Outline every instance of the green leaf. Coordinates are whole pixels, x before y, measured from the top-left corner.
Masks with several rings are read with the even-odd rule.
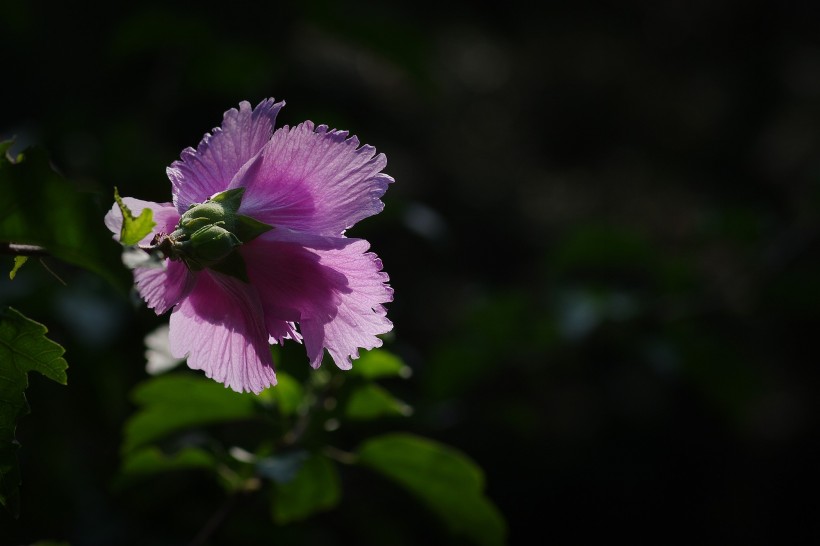
[[[499,511],[483,493],[484,480],[482,471],[470,458],[452,448],[428,439],[408,434],[397,433],[382,436],[368,440],[358,449],[359,463],[380,473],[407,489],[437,514],[454,534],[464,536],[483,546],[501,545],[505,543],[506,525]]]
[[[199,448],[191,447],[186,447],[175,453],[167,454],[155,446],[141,448],[127,454],[123,459],[120,473],[126,479],[164,472],[187,469],[216,469],[217,461],[213,454]]]
[[[16,421],[31,411],[23,393],[28,385],[28,372],[35,371],[60,384],[66,384],[67,379],[66,375],[67,363],[62,357],[64,348],[46,338],[47,328],[41,324],[29,319],[14,309],[7,307],[0,310],[0,503],[7,507],[17,517],[19,513],[19,489],[21,477],[16,455],[19,445],[15,439]]]
[[[358,387],[352,392],[345,408],[345,415],[351,419],[365,420],[391,416],[409,416],[412,412],[412,408],[408,405],[392,396],[389,392],[377,385],[372,383]]]
[[[304,519],[315,513],[333,508],[338,504],[340,497],[340,482],[337,469],[332,461],[322,455],[315,454],[304,462],[293,480],[285,483],[277,484],[273,491],[272,514],[274,521],[278,524],[285,524],[290,522]]]
[[[25,264],[28,259],[28,256],[14,256],[14,264],[12,269],[9,274],[10,281],[14,279],[19,269]]]
[[[41,246],[55,257],[97,273],[126,293],[133,283],[130,275],[120,262],[121,247],[114,243],[103,223],[104,212],[96,206],[93,195],[81,192],[52,169],[46,153],[39,148],[29,148],[18,162],[11,162],[6,152],[11,143],[5,142],[0,148],[4,153],[0,154],[0,241]]]
[[[136,218],[127,206],[126,207],[115,186],[114,191],[114,198],[121,211],[123,218],[123,223],[120,235],[120,243],[126,246],[136,245],[146,236],[151,233],[152,229],[156,224],[153,220],[153,211],[149,208],[143,209],[139,216]]]
[[[359,359],[353,362],[353,366],[349,373],[355,375],[359,375],[371,380],[386,377],[392,377],[397,376],[405,378],[411,376],[411,369],[403,363],[401,359],[386,350],[380,349],[374,349],[363,353]]]
[[[172,433],[189,428],[250,418],[255,415],[256,399],[254,395],[247,393],[237,393],[214,381],[198,375],[182,373],[157,376],[139,385],[133,392],[132,400],[142,408],[127,421],[124,427],[124,438],[123,451],[126,452],[160,439]]]
[[[281,371],[276,372],[277,383],[275,387],[264,390],[258,396],[258,400],[263,403],[269,403],[278,405],[280,413],[285,416],[290,416],[298,409],[304,398],[304,390],[301,384],[293,376]]]

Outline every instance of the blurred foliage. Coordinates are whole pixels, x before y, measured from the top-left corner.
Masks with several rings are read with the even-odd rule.
[[[262,490],[270,503],[271,520],[280,526],[300,521],[343,503],[342,478],[337,465],[361,465],[384,474],[422,499],[453,533],[467,536],[473,543],[492,545],[504,544],[505,529],[501,514],[483,494],[483,475],[473,461],[447,447],[417,436],[377,436],[366,441],[354,454],[336,447],[334,431],[350,422],[400,416],[411,413],[373,379],[400,375],[405,366],[400,359],[384,350],[374,349],[365,354],[363,368],[355,373],[320,370],[307,376],[303,385],[282,370],[277,373],[280,384],[258,395],[236,392],[190,371],[157,376],[136,387],[132,397],[139,410],[125,423],[119,486],[126,490],[152,475],[184,471],[204,471],[225,489],[229,501],[237,495],[250,495]],[[234,428],[244,425],[255,431],[241,442],[219,431],[218,425]],[[356,489],[356,482],[346,477],[346,487]]]
[[[36,245],[44,247],[52,255],[68,262],[92,270],[123,290],[127,287],[128,281],[118,257],[118,250],[107,235],[99,230],[99,221],[102,216],[91,195],[80,193],[52,169],[46,153],[40,149],[30,149],[15,156],[12,162],[8,153],[13,141],[0,142],[0,242]]]
[[[345,422],[335,431],[340,449],[352,453],[364,438],[404,430],[447,443],[475,460],[486,474],[486,493],[508,522],[510,544],[525,543],[531,535],[570,545],[622,537],[649,544],[816,542],[820,532],[805,494],[816,484],[818,412],[817,324],[820,313],[820,64],[816,4],[662,0],[650,3],[440,4],[432,11],[407,3],[288,2],[232,8],[203,3],[194,11],[176,2],[84,6],[35,2],[5,3],[0,27],[5,60],[0,139],[16,135],[19,149],[38,143],[65,176],[102,201],[92,221],[99,227],[115,184],[126,194],[161,202],[170,200],[165,168],[230,106],[271,96],[288,100],[278,123],[293,125],[307,119],[349,130],[387,155],[391,184],[384,212],[355,226],[348,234],[369,239],[391,277],[397,299],[387,308],[397,330],[387,345],[413,373],[409,381],[387,376],[377,384],[414,409],[411,416]],[[24,483],[21,520],[0,519],[0,543],[27,544],[48,536],[78,545],[189,543],[224,505],[224,484],[201,477],[213,471],[211,452],[196,443],[172,453],[164,443],[142,447],[147,467],[178,466],[119,488],[121,427],[137,411],[128,394],[145,380],[143,336],[164,320],[122,297],[97,278],[49,258],[67,289],[31,259],[13,281],[0,278],[0,300],[42,321],[72,357],[72,385],[68,390],[33,380],[26,394],[37,410],[18,427]],[[273,484],[267,477],[265,495],[237,494],[211,544],[412,544],[440,542],[446,527],[417,499],[394,494],[396,485],[367,468],[340,464],[342,499],[333,509],[271,529]],[[287,377],[270,395],[271,410],[296,420],[307,387],[304,357],[282,348]],[[264,460],[279,454],[253,454],[256,420],[212,423],[204,429]],[[332,411],[345,411],[359,379],[347,374],[350,390]],[[328,456],[306,446],[295,452]]]
[[[454,533],[469,536],[476,544],[490,545],[504,543],[505,527],[503,518],[497,510],[483,495],[484,484],[482,471],[465,456],[445,446],[417,436],[402,434],[390,434],[368,440],[358,449],[359,463],[383,473],[415,494],[442,516]]]

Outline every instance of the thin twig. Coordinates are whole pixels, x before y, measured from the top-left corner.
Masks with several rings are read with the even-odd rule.
[[[66,282],[49,267],[48,266],[42,258],[40,258],[39,261],[42,266],[58,281],[64,286],[68,286]]]
[[[238,495],[233,492],[225,501],[222,505],[210,518],[194,539],[189,544],[189,546],[200,546],[206,543],[211,536],[219,527],[233,508],[236,503]]]
[[[356,463],[359,458],[357,454],[345,451],[330,445],[328,445],[323,448],[323,453],[327,456],[343,464],[351,465]]]

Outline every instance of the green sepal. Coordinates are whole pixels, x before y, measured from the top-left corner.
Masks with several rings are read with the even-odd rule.
[[[274,227],[244,215],[236,215],[236,234],[243,243],[246,243],[274,228]]]
[[[245,187],[241,187],[223,191],[213,195],[208,201],[211,201],[219,203],[229,212],[235,215],[240,206],[245,191]]]
[[[248,284],[250,284],[244,260],[242,258],[238,253],[234,252],[218,263],[210,266],[209,268],[220,273],[234,277]]]

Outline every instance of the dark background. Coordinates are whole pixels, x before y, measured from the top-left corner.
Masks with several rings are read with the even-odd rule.
[[[809,543],[817,539],[817,320],[820,309],[820,46],[817,8],[810,3],[666,2],[551,3],[536,9],[515,2],[479,9],[471,3],[407,4],[318,2],[191,4],[159,2],[124,8],[107,2],[92,10],[72,3],[1,2],[0,136],[46,147],[65,176],[109,202],[115,184],[123,195],[167,202],[170,186],[163,170],[241,100],[286,99],[279,123],[293,125],[307,119],[348,130],[387,155],[392,184],[383,213],[356,226],[349,235],[368,238],[384,262],[397,295],[388,310],[396,331],[387,348],[403,357],[416,373],[398,392],[417,410],[401,427],[439,439],[468,452],[486,471],[488,493],[508,520],[510,543],[587,543],[600,539],[652,544]],[[0,543],[21,544],[44,538],[70,540],[74,546],[126,543],[129,536],[150,536],[159,544],[185,543],[219,502],[219,488],[200,485],[195,496],[157,482],[124,491],[113,488],[122,422],[134,411],[127,394],[144,377],[141,337],[162,320],[120,298],[99,278],[50,262],[70,284],[66,289],[40,268],[28,266],[13,283],[0,279],[0,299],[49,326],[52,337],[65,345],[70,368],[68,388],[32,376],[28,397],[34,411],[18,427],[24,476],[22,520],[0,515]],[[391,544],[435,522],[424,511],[378,485],[347,493],[341,509],[294,528],[253,533],[254,507],[229,517],[221,539],[236,543]]]

